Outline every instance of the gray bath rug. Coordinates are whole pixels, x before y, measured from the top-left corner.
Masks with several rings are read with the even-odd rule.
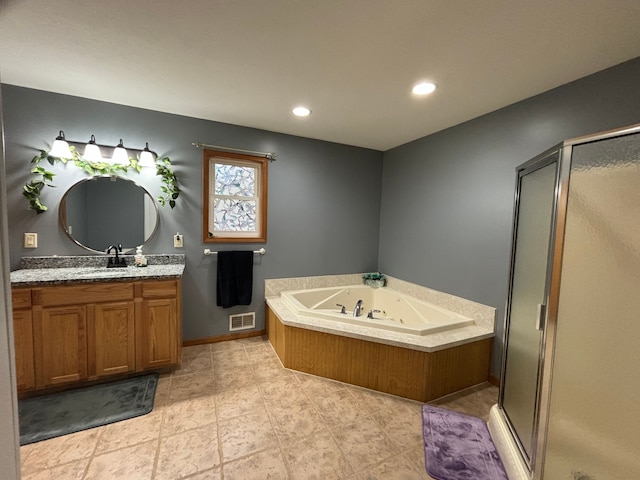
[[[490,435],[487,425],[482,419],[453,411],[425,404],[422,409],[423,417],[423,432],[425,447],[425,462],[427,473],[436,480],[509,480]]]
[[[63,392],[26,399],[19,401],[20,445],[24,445],[147,414],[153,409],[154,398],[159,375],[155,373],[119,381],[106,383]]]

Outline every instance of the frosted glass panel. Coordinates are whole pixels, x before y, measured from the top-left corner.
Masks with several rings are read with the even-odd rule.
[[[554,200],[557,163],[554,162],[522,177],[520,181],[519,205],[516,242],[508,332],[502,406],[526,453],[530,459],[535,413],[535,405],[537,394],[539,358],[541,334],[536,328],[538,305],[544,303],[547,268],[548,249]]]
[[[582,478],[596,480],[626,480],[640,478],[640,135],[617,138],[574,147],[571,171],[564,252],[562,270],[544,478],[549,480]]]

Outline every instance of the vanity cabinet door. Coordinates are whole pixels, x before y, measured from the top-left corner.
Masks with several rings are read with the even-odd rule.
[[[161,367],[180,365],[181,346],[180,323],[180,304],[179,299],[180,281],[164,281],[142,282],[140,324],[137,331],[138,367],[143,370]]]
[[[26,390],[33,389],[35,385],[34,351],[33,344],[33,327],[31,309],[31,293],[30,289],[12,289],[14,347],[17,390],[20,392]]]
[[[176,299],[152,299],[143,301],[142,319],[143,333],[141,340],[142,368],[145,369],[178,364],[178,340],[176,336],[177,319],[176,312]]]
[[[32,316],[30,310],[14,310],[13,314],[14,330],[14,341],[16,376],[17,389],[19,392],[31,389],[35,387],[35,374],[34,361]]]
[[[86,309],[85,305],[70,305],[57,307],[34,308],[33,314],[36,378],[36,387],[42,387],[87,379],[87,364]]]
[[[89,378],[98,378],[104,376],[130,372],[135,370],[135,328],[134,301],[124,301],[91,305],[88,309],[88,364]]]

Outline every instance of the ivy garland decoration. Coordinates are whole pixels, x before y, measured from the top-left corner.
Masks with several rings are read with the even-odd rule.
[[[46,160],[52,167],[57,161],[65,164],[70,161],[89,175],[116,175],[120,172],[126,173],[131,169],[141,173],[142,167],[139,163],[139,157],[129,157],[129,164],[125,165],[102,162],[91,162],[83,159],[78,153],[74,146],[69,146],[73,159],[53,157],[47,151],[43,150],[30,161],[34,165],[30,172],[37,176],[23,186],[23,194],[29,202],[30,208],[40,214],[48,210],[47,206],[42,203],[40,196],[45,186],[55,188],[53,181],[55,174],[40,164]],[[156,174],[162,177],[162,184],[161,189],[164,194],[157,197],[157,201],[164,207],[168,203],[173,210],[180,193],[177,178],[171,167],[171,160],[166,156],[156,160]]]

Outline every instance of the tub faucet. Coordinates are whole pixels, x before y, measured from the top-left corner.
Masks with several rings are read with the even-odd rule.
[[[354,309],[353,314],[354,317],[358,317],[362,315],[362,310],[363,300],[359,299],[357,302]]]

